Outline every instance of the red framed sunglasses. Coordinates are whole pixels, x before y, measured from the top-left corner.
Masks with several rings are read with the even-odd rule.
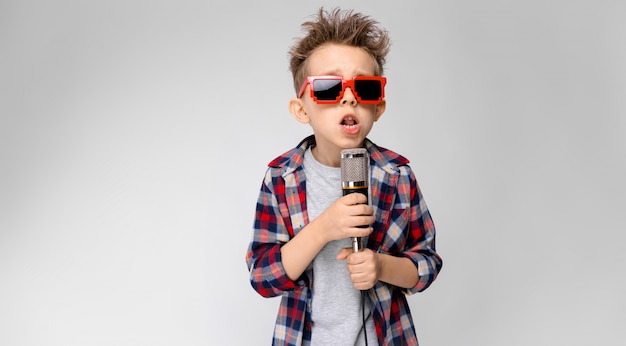
[[[310,96],[317,104],[331,104],[336,103],[343,98],[346,88],[350,87],[352,92],[359,103],[366,104],[379,104],[384,98],[384,88],[386,84],[386,78],[381,76],[357,76],[350,80],[345,80],[340,76],[311,76],[307,77],[298,94],[299,99],[303,95],[307,85],[310,85]]]

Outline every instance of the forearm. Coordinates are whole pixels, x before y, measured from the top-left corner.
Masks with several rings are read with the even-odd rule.
[[[413,288],[417,283],[419,278],[418,271],[414,263],[408,257],[398,257],[386,254],[377,253],[378,267],[378,280],[385,282],[392,285],[404,288]]]
[[[281,247],[282,264],[287,276],[292,280],[297,280],[325,245],[326,243],[318,229],[318,223],[314,221],[305,226],[295,237]]]

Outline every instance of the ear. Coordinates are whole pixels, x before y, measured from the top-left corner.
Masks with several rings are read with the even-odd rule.
[[[386,101],[383,99],[380,103],[376,105],[376,111],[374,121],[378,121],[378,120],[382,115],[384,112],[386,108]]]
[[[298,122],[305,123],[305,124],[310,122],[310,119],[306,112],[304,108],[304,105],[302,99],[298,98],[292,98],[289,102],[289,109],[291,113]]]

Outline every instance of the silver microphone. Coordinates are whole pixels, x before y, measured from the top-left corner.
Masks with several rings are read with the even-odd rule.
[[[368,191],[369,181],[369,156],[367,150],[363,148],[355,148],[353,149],[345,149],[341,151],[341,175],[343,196],[352,193],[361,193],[365,195],[369,201],[369,195]],[[364,248],[361,237],[352,237],[352,247],[354,252],[358,252]],[[365,228],[369,225],[358,226]]]

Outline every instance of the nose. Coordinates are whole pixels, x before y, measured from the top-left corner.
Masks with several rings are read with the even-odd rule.
[[[350,87],[347,87],[344,92],[343,96],[340,102],[343,105],[347,104],[348,105],[355,107],[357,104],[357,100]]]

